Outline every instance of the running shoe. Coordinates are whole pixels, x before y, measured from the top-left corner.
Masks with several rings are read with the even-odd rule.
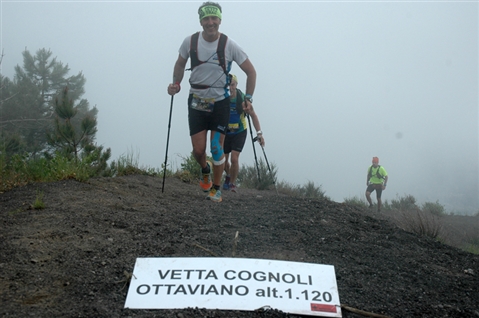
[[[225,179],[223,186],[223,190],[227,190],[226,191],[230,189],[230,176],[226,176]]]
[[[208,192],[212,187],[213,184],[211,179],[211,175],[212,165],[210,161],[207,161],[207,165],[209,166],[210,170],[210,172],[205,174],[203,173],[201,167],[200,170],[200,174],[202,177],[200,181],[200,186],[204,192]]]
[[[229,184],[229,188],[231,192],[237,193],[238,191],[238,190],[235,184]]]
[[[207,199],[211,200],[215,202],[220,202],[222,201],[221,190],[218,189],[218,190],[213,187],[212,187],[209,192]]]

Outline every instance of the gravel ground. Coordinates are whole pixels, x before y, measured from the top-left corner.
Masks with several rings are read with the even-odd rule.
[[[366,315],[396,317],[479,317],[479,256],[401,230],[381,216],[341,203],[325,200],[309,200],[278,194],[274,191],[240,189],[239,193],[225,192],[221,204],[208,201],[198,187],[173,178],[167,178],[163,194],[161,178],[138,175],[113,178],[96,178],[83,183],[72,180],[33,184],[0,194],[0,317],[289,317],[302,317],[273,309],[264,311],[236,311],[189,308],[170,310],[138,310],[124,308],[129,280],[137,257],[232,257],[232,241],[237,231],[239,238],[234,257],[280,260],[334,265],[343,317],[362,317]],[[45,209],[33,209],[32,203],[42,195]]]

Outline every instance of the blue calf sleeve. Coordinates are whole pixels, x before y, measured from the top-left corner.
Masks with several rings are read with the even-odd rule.
[[[222,145],[221,147],[220,141],[221,133],[214,131],[213,133],[212,131],[213,137],[211,141],[211,148],[212,156],[214,161],[213,164],[216,165],[220,165],[224,163],[225,161],[225,157],[223,156],[224,152]]]

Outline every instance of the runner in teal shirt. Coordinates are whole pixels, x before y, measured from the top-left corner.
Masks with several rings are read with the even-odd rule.
[[[264,147],[265,143],[259,120],[251,104],[245,109],[242,108],[242,102],[245,98],[244,94],[237,88],[238,81],[235,75],[230,74],[230,118],[224,142],[225,164],[224,170],[226,174],[225,180],[223,186],[223,190],[230,190],[233,192],[237,192],[236,182],[239,171],[239,156],[244,146],[247,135],[247,127],[246,113],[251,117],[260,145]]]

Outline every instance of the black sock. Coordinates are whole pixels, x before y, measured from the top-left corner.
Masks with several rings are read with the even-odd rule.
[[[202,168],[202,172],[203,174],[207,174],[210,173],[210,166],[207,164],[205,168]]]
[[[213,187],[217,190],[221,189],[220,188],[220,186],[218,185],[213,185]]]

